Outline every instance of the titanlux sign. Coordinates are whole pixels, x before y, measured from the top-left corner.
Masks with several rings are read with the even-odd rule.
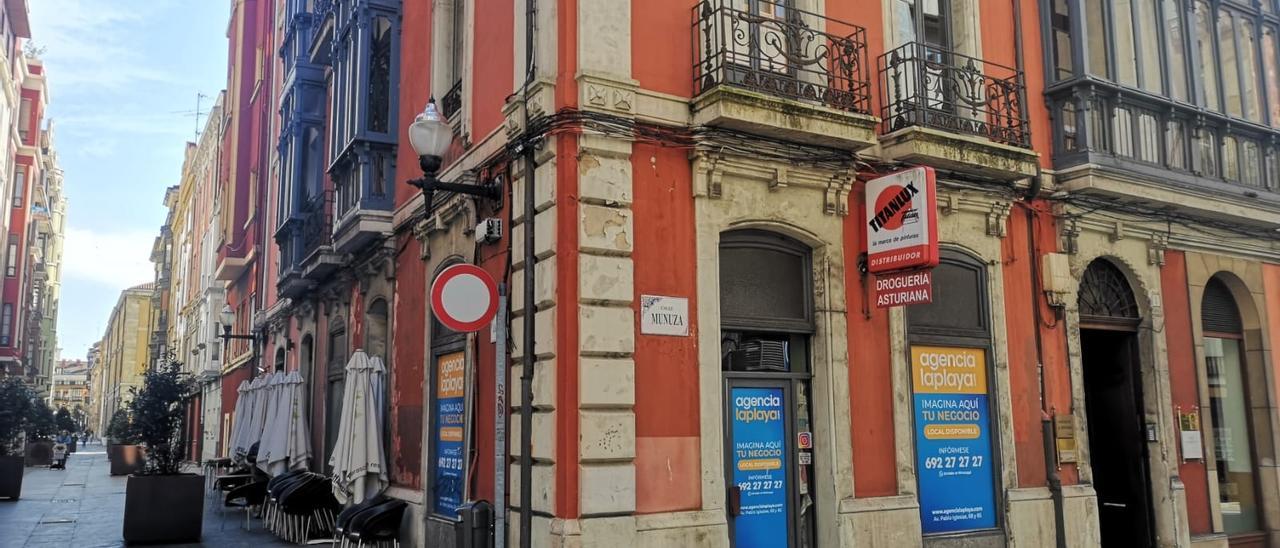
[[[871,180],[866,183],[865,198],[868,272],[875,273],[936,266],[938,262],[938,246],[935,207],[935,176],[931,167],[916,167]]]

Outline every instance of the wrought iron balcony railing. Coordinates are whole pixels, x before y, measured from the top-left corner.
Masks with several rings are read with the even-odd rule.
[[[770,95],[815,103],[838,110],[870,114],[870,80],[868,75],[865,28],[787,6],[782,1],[760,0],[702,0],[694,6],[693,38],[695,46],[694,93],[701,94],[723,84]]]
[[[326,191],[312,198],[305,204],[302,212],[301,235],[302,248],[298,258],[300,264],[322,246],[329,245],[332,239],[333,197],[332,191]]]
[[[461,109],[462,103],[462,81],[458,80],[444,96],[441,103],[442,113],[446,119],[450,119]]]
[[[995,142],[1021,147],[1030,147],[1030,135],[1025,104],[1025,88],[1023,74],[1015,69],[949,51],[927,44],[912,42],[891,50],[879,58],[878,65],[883,101],[881,115],[886,133],[913,126],[931,128],[983,137]]]

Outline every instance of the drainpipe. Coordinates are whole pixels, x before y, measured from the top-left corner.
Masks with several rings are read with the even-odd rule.
[[[1052,408],[1047,405],[1047,391],[1044,372],[1043,357],[1043,341],[1041,330],[1043,319],[1040,300],[1043,293],[1043,284],[1038,262],[1039,257],[1035,240],[1035,210],[1029,205],[1024,205],[1027,220],[1028,254],[1031,268],[1033,313],[1035,322],[1035,340],[1037,356],[1037,369],[1039,385],[1039,398],[1042,415],[1041,430],[1046,477],[1053,503],[1055,516],[1055,536],[1057,548],[1066,548],[1065,512],[1061,479],[1057,460]],[[1033,191],[1028,194],[1027,199],[1032,199],[1039,190],[1041,178],[1037,176],[1032,181]]]
[[[535,341],[535,229],[535,150],[530,139],[529,90],[536,74],[534,47],[536,0],[526,0],[525,44],[526,78],[522,89],[524,135],[521,145],[524,161],[524,233],[523,341],[521,401],[520,502],[519,548],[531,548],[532,478],[532,411]]]

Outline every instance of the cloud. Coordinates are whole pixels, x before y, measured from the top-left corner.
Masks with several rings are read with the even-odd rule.
[[[150,260],[150,254],[156,233],[142,230],[108,232],[69,227],[64,241],[64,280],[75,279],[107,286],[113,290],[120,290],[154,280],[154,267]]]
[[[178,85],[184,82],[181,73],[162,71],[144,62],[141,54],[146,51],[145,33],[149,31],[147,17],[154,17],[168,2],[128,0],[41,0],[30,7],[33,24],[38,30],[32,41],[47,48],[44,58],[51,69],[51,77],[59,88],[98,90],[120,90],[139,84],[154,83]]]

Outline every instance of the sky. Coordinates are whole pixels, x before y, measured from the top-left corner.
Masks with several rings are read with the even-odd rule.
[[[64,189],[69,201],[64,253],[58,332],[62,359],[83,359],[89,347],[100,338],[121,290],[154,280],[154,267],[149,261],[150,250],[167,213],[162,202],[165,188],[179,183],[185,142],[195,139],[197,94],[205,94],[200,110],[206,111],[226,83],[227,27],[231,0],[29,0],[33,45],[42,49],[51,96],[47,116],[55,123],[55,145],[64,174]]]

